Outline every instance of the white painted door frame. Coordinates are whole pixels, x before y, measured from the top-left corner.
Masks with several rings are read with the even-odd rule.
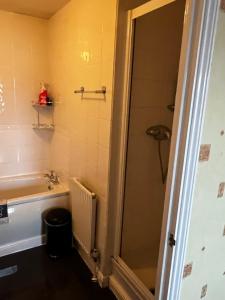
[[[130,15],[132,20],[134,20],[145,15],[163,7],[176,1],[178,0],[152,0],[147,2],[146,3],[131,10],[130,11]]]
[[[185,16],[183,39],[176,100],[176,108],[174,117],[173,134],[171,145],[170,162],[168,176],[160,251],[157,280],[156,300],[179,300],[186,249],[193,197],[193,193],[197,168],[201,136],[211,62],[220,0],[187,0]],[[110,191],[112,192],[109,196],[112,210],[109,214],[109,245],[114,246],[113,254],[108,249],[108,254],[114,257],[115,267],[121,265],[120,252],[122,223],[124,182],[128,115],[132,53],[131,49],[133,32],[133,19],[145,14],[144,10],[151,8],[148,12],[152,11],[153,2],[162,6],[163,2],[168,4],[174,1],[153,0],[129,13],[129,22],[128,27],[125,72],[125,82],[124,87],[120,137],[116,147],[111,152],[111,163],[112,171],[110,175]],[[172,249],[168,244],[169,233],[173,233],[176,241],[176,246]],[[152,299],[138,281],[139,289],[143,291],[141,299]],[[128,277],[132,276],[123,265],[119,272],[126,272]],[[136,284],[135,278],[131,278],[130,284]]]

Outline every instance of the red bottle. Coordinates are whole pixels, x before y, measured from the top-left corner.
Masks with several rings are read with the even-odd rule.
[[[46,88],[43,82],[42,84],[39,96],[39,104],[42,105],[47,105],[47,103],[48,93]]]

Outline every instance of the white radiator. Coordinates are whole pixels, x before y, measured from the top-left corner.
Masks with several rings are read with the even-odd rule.
[[[74,236],[80,245],[85,251],[89,255],[91,255],[91,251],[94,249],[95,237],[96,213],[96,195],[90,191],[80,183],[78,179],[72,178],[70,181],[70,185],[72,208],[73,231]]]

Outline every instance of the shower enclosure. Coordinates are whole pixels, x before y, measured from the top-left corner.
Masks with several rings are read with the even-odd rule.
[[[155,291],[157,272],[165,194],[172,128],[175,103],[182,37],[185,6],[185,0],[178,0],[170,3],[159,8],[138,16],[134,22],[132,48],[132,59],[130,74],[129,111],[127,123],[128,124],[123,201],[124,199],[120,256],[125,263],[154,295]]]
[[[111,262],[109,282],[110,287],[120,299],[139,300],[176,300],[180,299],[185,263],[185,253],[187,248],[197,172],[199,165],[199,152],[201,140],[201,131],[204,120],[204,108],[206,103],[210,69],[220,1],[203,0],[199,1],[193,0],[119,0],[119,5],[116,59],[114,100],[109,195],[109,227],[107,257]]]

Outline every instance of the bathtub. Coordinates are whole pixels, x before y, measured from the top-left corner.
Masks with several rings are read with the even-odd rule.
[[[49,190],[49,184],[42,174],[38,174],[36,175],[30,175],[7,178],[0,178],[0,199],[6,199],[8,204],[9,223],[0,225],[0,257],[27,249],[39,246],[45,243],[45,237],[42,219],[43,212],[48,209],[54,207],[58,207],[69,208],[69,190],[67,186],[63,184],[55,185],[51,186],[52,190]]]

